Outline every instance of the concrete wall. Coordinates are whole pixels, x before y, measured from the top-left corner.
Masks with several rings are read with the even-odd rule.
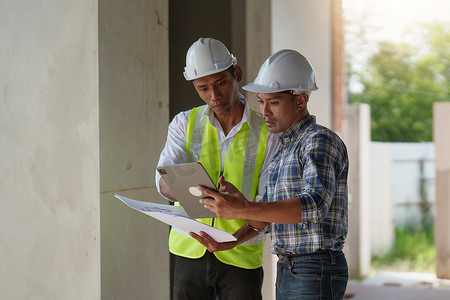
[[[332,113],[332,97],[333,93],[332,82],[332,76],[333,72],[332,67],[332,21],[331,17],[332,13],[331,0],[272,0],[271,12],[272,24],[272,41],[271,43],[272,53],[282,49],[288,48],[296,50],[305,56],[311,63],[315,72],[317,85],[319,89],[312,93],[308,106],[310,113],[316,115],[318,123],[330,128],[333,126]]]
[[[130,1],[116,0],[99,0],[99,58],[100,98],[100,161],[101,203],[101,267],[102,299],[170,299],[168,236],[169,226],[131,209],[112,196],[116,193],[142,201],[168,203],[157,193],[154,182],[154,176],[159,154],[164,144],[169,120],[168,0],[134,0]]]
[[[0,295],[0,299],[100,299],[100,218],[99,205],[98,82],[97,1],[78,0],[72,1],[44,0],[40,1],[5,0],[0,2],[0,157]]]
[[[448,130],[450,127],[450,102],[440,103],[435,102],[433,106],[433,132],[435,147],[436,185],[436,199],[435,206],[436,210],[435,227],[435,241],[437,260],[437,277],[445,279],[450,279],[450,233],[448,224],[450,217],[450,159],[448,155],[450,152],[450,141],[448,137]]]
[[[346,253],[350,275],[359,277],[368,275],[370,268],[370,201],[370,186],[371,182],[370,175],[370,106],[366,104],[350,105],[346,108],[343,126],[343,138],[347,146],[349,159],[349,173],[348,177],[349,197],[349,229],[344,252]]]

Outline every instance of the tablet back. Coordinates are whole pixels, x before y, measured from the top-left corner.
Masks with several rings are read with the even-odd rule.
[[[196,189],[197,185],[201,185],[216,189],[216,187],[203,166],[198,161],[193,163],[188,163],[169,166],[162,166],[157,168],[157,170],[174,195],[186,212],[192,219],[201,218],[216,217],[215,213],[205,208],[199,201],[201,198],[207,196]]]

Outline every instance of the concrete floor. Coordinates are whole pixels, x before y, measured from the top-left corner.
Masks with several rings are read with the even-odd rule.
[[[407,299],[450,300],[450,280],[437,279],[435,274],[403,272],[380,272],[375,275],[360,282],[350,281],[347,288],[346,294],[344,299],[359,300],[364,300],[381,299],[386,300]]]

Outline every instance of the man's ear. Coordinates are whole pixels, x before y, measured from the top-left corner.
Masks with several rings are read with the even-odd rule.
[[[236,66],[234,70],[234,74],[236,79],[238,83],[242,81],[243,75],[242,70],[240,66]]]
[[[297,108],[299,111],[303,110],[306,106],[308,98],[309,97],[305,94],[303,93],[299,95],[296,95],[296,102]]]

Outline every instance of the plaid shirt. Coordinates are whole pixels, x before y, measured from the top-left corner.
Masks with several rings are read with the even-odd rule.
[[[275,156],[269,168],[269,177],[265,197],[261,200],[272,202],[290,198],[299,197],[302,208],[302,223],[292,224],[285,224],[271,223],[271,229],[272,253],[277,254],[283,253],[302,254],[311,253],[319,249],[342,250],[348,227],[348,191],[347,187],[348,159],[346,147],[340,138],[329,129],[317,124],[314,116],[307,116],[293,125],[280,136],[282,147]]]

